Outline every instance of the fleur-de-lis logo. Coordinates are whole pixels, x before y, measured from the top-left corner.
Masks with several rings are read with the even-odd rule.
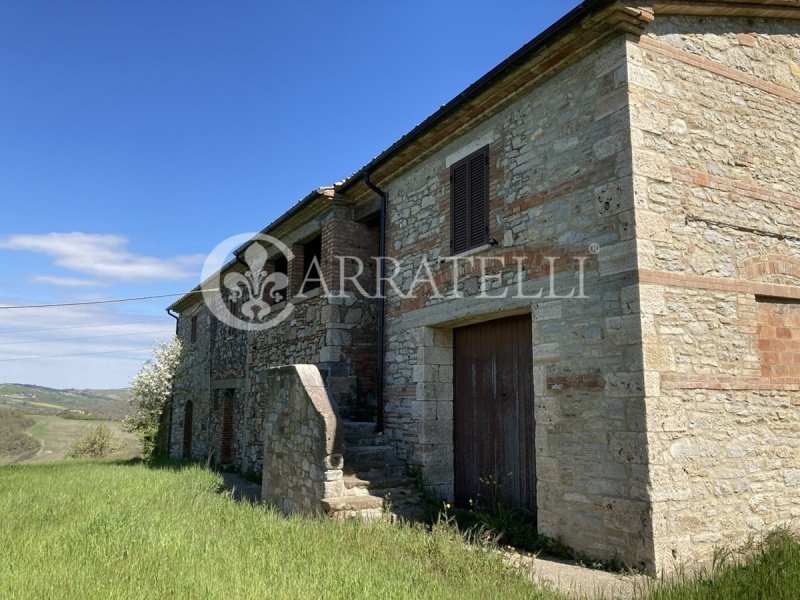
[[[224,278],[224,286],[230,291],[230,298],[236,302],[242,301],[241,315],[252,321],[263,321],[271,312],[270,304],[263,299],[267,291],[275,304],[279,302],[285,297],[280,292],[288,287],[288,279],[285,274],[277,272],[270,274],[265,270],[268,254],[264,247],[258,243],[253,243],[245,249],[244,260],[249,269],[243,273],[234,272],[226,274]]]
[[[201,289],[206,306],[217,318],[228,326],[247,331],[265,330],[282,322],[294,311],[294,305],[287,300],[278,314],[271,316],[275,311],[274,305],[283,301],[288,283],[286,274],[278,272],[270,273],[266,270],[269,253],[266,248],[272,246],[289,262],[294,258],[290,249],[278,239],[262,233],[236,235],[220,243],[209,255],[203,267]],[[242,258],[247,268],[244,272],[237,271],[226,261],[232,252],[236,252],[245,245]],[[241,309],[234,315],[222,294],[227,291],[228,299],[241,304]]]

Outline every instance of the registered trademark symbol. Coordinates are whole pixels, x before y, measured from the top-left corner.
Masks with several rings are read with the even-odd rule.
[[[594,255],[598,254],[600,250],[600,245],[596,243],[593,243],[589,245],[589,252]]]

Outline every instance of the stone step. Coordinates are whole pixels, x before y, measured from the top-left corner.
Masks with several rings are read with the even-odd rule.
[[[346,440],[351,439],[356,440],[354,439],[370,438],[374,436],[376,427],[375,423],[355,421],[343,420],[341,422],[343,432]]]
[[[355,446],[350,446],[346,447],[344,461],[348,464],[359,467],[378,467],[397,462],[396,457],[396,452],[393,446],[385,445]]]
[[[350,489],[379,490],[393,488],[407,488],[413,490],[415,489],[415,479],[404,476],[391,476],[385,475],[369,478],[361,478],[354,474],[349,474],[343,477],[345,488]]]
[[[343,497],[324,499],[322,503],[324,511],[334,518],[360,518],[369,521],[381,520],[383,513],[383,497],[368,495],[363,495],[355,496],[351,495]]]
[[[345,437],[345,443],[347,447],[372,446],[379,446],[387,444],[386,440],[382,434],[373,433],[370,437]]]
[[[352,510],[356,510],[376,508],[382,508],[383,504],[383,497],[371,495],[357,496],[350,495],[341,497],[324,499],[322,502],[324,509],[331,511]]]
[[[400,478],[407,476],[407,469],[404,464],[397,462],[375,466],[351,465],[345,462],[344,469],[345,476],[354,476],[362,480],[372,481],[377,479]]]

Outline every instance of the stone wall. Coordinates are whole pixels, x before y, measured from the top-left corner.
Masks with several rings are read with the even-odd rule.
[[[422,258],[443,258],[449,256],[449,163],[488,143],[490,159],[489,235],[498,245],[473,251],[474,264],[459,266],[461,298],[436,298],[430,283],[419,285],[415,298],[405,299],[391,291],[387,303],[386,434],[413,466],[420,468],[431,487],[449,498],[453,493],[453,327],[513,314],[532,313],[538,522],[540,531],[592,556],[652,564],[652,541],[647,490],[647,457],[637,289],[627,90],[626,43],[622,36],[569,67],[480,124],[386,186],[389,196],[387,246],[391,254],[403,260],[397,285],[408,292]],[[452,293],[452,262],[440,262],[431,273],[441,295]],[[487,296],[509,295],[505,298],[480,298],[481,259],[504,261],[507,268],[491,267]],[[583,257],[585,298],[565,299],[573,288],[578,296],[579,257]],[[518,286],[528,297],[545,288],[541,298],[514,298]],[[551,267],[555,296],[548,299]],[[513,260],[523,258],[520,272]]]
[[[188,401],[192,401],[193,423],[190,459],[205,459],[209,451],[208,425],[210,414],[211,379],[210,374],[210,351],[212,340],[211,329],[214,318],[203,303],[196,303],[178,319],[177,334],[183,345],[181,367],[174,383],[170,431],[170,457],[181,458],[183,453],[184,418]],[[193,317],[197,319],[197,339],[191,342],[191,322]]]
[[[214,317],[199,298],[181,311],[178,334],[184,344],[184,369],[176,382],[170,455],[180,457],[182,453],[183,418],[186,400],[192,399],[194,408],[192,458],[221,464],[225,391],[230,389],[233,396],[232,461],[222,466],[244,473],[261,474],[263,464],[264,422],[269,409],[263,387],[255,384],[270,367],[297,364],[317,364],[332,398],[347,416],[362,416],[374,407],[377,361],[375,332],[378,302],[354,292],[349,286],[340,291],[338,278],[332,274],[332,256],[356,256],[365,263],[365,271],[357,280],[368,292],[374,291],[374,262],[371,257],[377,255],[377,233],[375,228],[353,221],[351,208],[339,206],[319,219],[323,245],[321,262],[327,285],[301,295],[297,293],[305,274],[302,267],[302,244],[288,241],[296,256],[289,266],[292,313],[284,322],[264,331],[245,332],[234,328]],[[190,342],[191,319],[198,315],[198,340]],[[287,306],[283,302],[270,307],[277,315]],[[306,226],[305,239],[314,235],[314,228]]]
[[[299,365],[271,368],[255,380],[254,385],[266,399],[265,439],[263,461],[262,500],[276,506],[285,513],[315,514],[322,512],[322,500],[343,496],[345,492],[342,469],[343,464],[344,442],[336,406],[327,395],[323,381],[315,365]]]
[[[634,175],[646,394],[646,410],[656,564],[664,568],[710,558],[716,545],[737,543],[800,516],[800,442],[796,435],[800,421],[800,371],[796,363],[788,364],[798,335],[797,306],[774,303],[799,298],[800,232],[800,25],[795,21],[657,16],[644,38],[628,43]]]
[[[708,558],[717,544],[735,542],[800,516],[800,372],[795,368],[800,336],[800,36],[797,21],[668,16],[657,12],[644,37],[620,34],[579,60],[561,47],[547,49],[546,70],[534,88],[506,87],[514,100],[484,113],[476,100],[459,127],[443,126],[440,140],[393,175],[381,173],[381,184],[388,193],[387,253],[400,261],[387,300],[385,373],[386,437],[436,492],[453,496],[453,328],[510,315],[532,313],[538,523],[540,531],[595,558],[613,558],[654,569]],[[176,384],[171,444],[173,455],[180,455],[183,406],[195,399],[193,458],[216,452],[220,418],[209,407],[215,390],[236,389],[235,469],[261,472],[264,455],[284,452],[285,435],[270,436],[295,394],[275,399],[272,389],[292,387],[269,368],[292,363],[316,363],[334,401],[346,407],[359,389],[368,397],[374,392],[376,303],[330,281],[335,255],[367,257],[377,253],[376,228],[356,221],[354,207],[331,191],[331,206],[277,232],[300,255],[303,241],[321,234],[324,272],[335,298],[309,293],[286,323],[265,333],[225,333],[199,305],[181,310],[180,335],[186,341],[191,315],[200,315],[200,336],[187,353],[185,373]],[[459,264],[449,259],[450,164],[484,146],[489,146],[489,245],[464,253]],[[284,511],[313,510],[320,491],[319,449],[313,463],[299,465],[316,489],[292,492],[301,482],[279,471]],[[285,424],[300,449],[310,431],[286,418]],[[642,13],[626,31],[637,31],[653,18]],[[290,277],[297,279],[302,260],[289,264]],[[417,270],[427,260],[431,271]]]

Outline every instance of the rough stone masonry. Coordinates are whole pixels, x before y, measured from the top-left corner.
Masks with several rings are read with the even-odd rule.
[[[271,425],[282,399],[268,383],[270,367],[302,363],[317,364],[331,397],[345,416],[368,414],[379,388],[384,394],[383,436],[435,492],[452,499],[460,458],[453,445],[462,400],[453,393],[458,366],[453,342],[461,329],[512,315],[530,314],[532,407],[535,454],[531,459],[538,530],[593,558],[620,560],[655,571],[710,558],[716,545],[738,543],[800,517],[800,40],[800,5],[791,1],[665,2],[587,2],[564,18],[551,37],[525,47],[513,62],[469,90],[351,178],[311,195],[266,230],[301,254],[321,235],[321,265],[332,281],[337,255],[377,255],[380,201],[362,179],[366,173],[388,194],[385,234],[387,254],[398,260],[397,288],[409,289],[423,260],[434,266],[411,298],[388,288],[384,326],[385,354],[378,357],[378,303],[349,288],[337,299],[320,292],[298,300],[292,318],[270,332],[232,332],[211,316],[195,293],[171,306],[180,313],[178,331],[187,349],[173,401],[171,454],[211,458],[242,472],[261,472],[265,447],[278,452],[291,441]],[[454,262],[451,251],[451,166],[482,147],[488,149],[488,244],[472,248]],[[303,262],[286,269],[296,292]],[[384,380],[376,381],[376,362],[383,363]],[[191,401],[192,427],[184,426]]]

